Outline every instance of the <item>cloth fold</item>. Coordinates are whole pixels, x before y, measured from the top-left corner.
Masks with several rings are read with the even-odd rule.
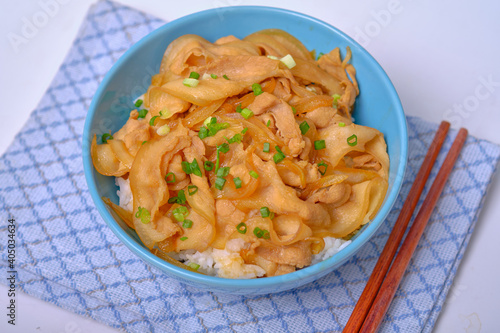
[[[228,332],[306,332],[341,331],[363,289],[390,232],[438,126],[414,117],[407,117],[410,140],[408,167],[400,195],[386,222],[372,239],[349,261],[331,274],[300,288],[276,294],[248,297],[214,293],[185,286],[145,263],[129,251],[111,232],[94,207],[84,178],[81,155],[81,140],[85,117],[93,95],[104,75],[123,52],[145,35],[165,22],[135,10],[109,1],[102,1],[92,7],[67,57],[40,103],[5,154],[0,159],[0,273],[4,277],[10,269],[7,254],[7,220],[12,217],[16,222],[17,257],[15,262],[20,290],[74,312],[129,332],[198,332],[205,331]],[[442,307],[473,230],[488,187],[500,157],[500,147],[486,141],[469,137],[381,327],[382,332],[430,332]],[[444,145],[444,152],[449,149],[456,132],[452,130]],[[431,175],[432,180],[445,157],[442,152]]]

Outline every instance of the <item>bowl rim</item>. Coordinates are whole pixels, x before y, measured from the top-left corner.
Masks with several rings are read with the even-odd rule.
[[[102,200],[97,190],[93,164],[90,155],[91,124],[102,96],[115,74],[133,53],[141,48],[147,41],[185,24],[187,22],[217,15],[220,8],[214,8],[190,14],[169,22],[146,35],[128,49],[115,63],[106,74],[95,93],[86,116],[82,139],[82,149],[84,172],[89,191],[99,213],[113,233],[135,254],[148,263],[179,278],[202,284],[224,289],[236,288],[242,290],[255,290],[259,288],[268,288],[286,283],[296,286],[295,282],[315,276],[319,277],[329,273],[349,259],[367,242],[383,223],[393,206],[400,191],[407,165],[408,149],[408,139],[406,118],[397,91],[388,76],[380,65],[369,52],[353,39],[335,27],[321,20],[308,15],[287,9],[264,6],[229,6],[222,9],[226,11],[231,11],[231,15],[246,13],[247,16],[249,11],[265,12],[281,15],[291,15],[315,25],[322,26],[339,35],[352,45],[356,45],[369,61],[370,66],[381,80],[383,84],[388,86],[390,91],[389,97],[398,117],[397,123],[404,135],[399,138],[401,147],[399,158],[399,164],[391,192],[387,194],[383,204],[376,216],[356,238],[344,249],[326,260],[294,272],[279,276],[254,279],[230,279],[199,274],[173,265],[157,257],[127,234],[113,217]]]

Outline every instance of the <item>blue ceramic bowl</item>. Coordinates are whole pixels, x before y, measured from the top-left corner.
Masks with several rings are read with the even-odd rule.
[[[352,39],[329,24],[303,14],[276,8],[250,6],[246,7],[230,7],[209,10],[193,14],[168,23],[146,36],[127,51],[108,72],[95,94],[88,113],[83,134],[83,158],[85,174],[90,193],[100,214],[115,234],[130,250],[151,265],[160,269],[170,276],[192,286],[213,291],[252,295],[278,292],[294,288],[313,281],[331,272],[353,256],[374,234],[386,218],[399,193],[407,161],[407,146],[408,140],[405,116],[398,96],[388,76],[371,55]],[[114,178],[99,175],[93,167],[90,155],[90,143],[95,132],[99,135],[109,131],[116,132],[126,121],[132,106],[132,101],[146,91],[152,75],[158,72],[163,53],[171,41],[184,34],[197,34],[212,42],[226,34],[242,38],[249,34],[267,28],[276,28],[285,30],[301,40],[308,49],[326,53],[338,46],[344,51],[348,45],[353,53],[352,62],[356,69],[360,90],[355,107],[354,117],[357,123],[373,127],[385,134],[391,164],[387,197],[377,216],[354,237],[352,243],[339,253],[324,261],[296,272],[280,276],[249,280],[232,280],[198,274],[174,266],[152,255],[139,239],[135,232],[127,227],[121,219],[102,202],[101,197],[105,196],[118,203]]]

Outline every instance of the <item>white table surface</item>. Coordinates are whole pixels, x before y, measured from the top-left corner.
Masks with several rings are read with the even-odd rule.
[[[446,119],[452,122],[455,127],[466,126],[472,135],[500,144],[500,68],[499,64],[500,2],[494,1],[416,1],[381,0],[373,1],[321,1],[311,2],[290,0],[286,1],[196,0],[171,2],[156,0],[119,0],[119,2],[155,15],[169,21],[196,11],[230,5],[263,5],[286,8],[305,13],[330,23],[356,39],[376,58],[391,78],[400,96],[406,113],[436,122]],[[9,1],[3,0],[0,12],[0,98],[4,105],[0,112],[0,154],[4,151],[24,124],[54,77],[73,41],[89,7],[96,0],[37,0]],[[495,264],[499,252],[500,182],[498,174],[491,187],[477,226],[434,332],[500,332],[500,318],[498,311],[500,292],[498,285],[500,266]],[[17,327],[8,325],[4,314],[0,318],[0,332],[59,332],[75,333],[92,332],[112,332],[116,330],[24,294],[17,294]],[[60,3],[51,18],[27,42],[16,47],[9,41],[9,36],[20,35],[25,20],[32,20],[42,9],[42,3]],[[7,305],[7,288],[0,284],[0,309]]]

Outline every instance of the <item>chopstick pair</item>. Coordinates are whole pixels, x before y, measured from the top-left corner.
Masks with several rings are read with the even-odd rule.
[[[464,144],[467,137],[467,132],[464,128],[460,129],[413,223],[393,263],[391,264],[414,211],[429,175],[445,139],[450,126],[448,122],[443,121],[440,125],[412,186],[392,231],[363,292],[360,297],[343,331],[347,333],[368,332],[376,332],[391,302],[428,221]]]

